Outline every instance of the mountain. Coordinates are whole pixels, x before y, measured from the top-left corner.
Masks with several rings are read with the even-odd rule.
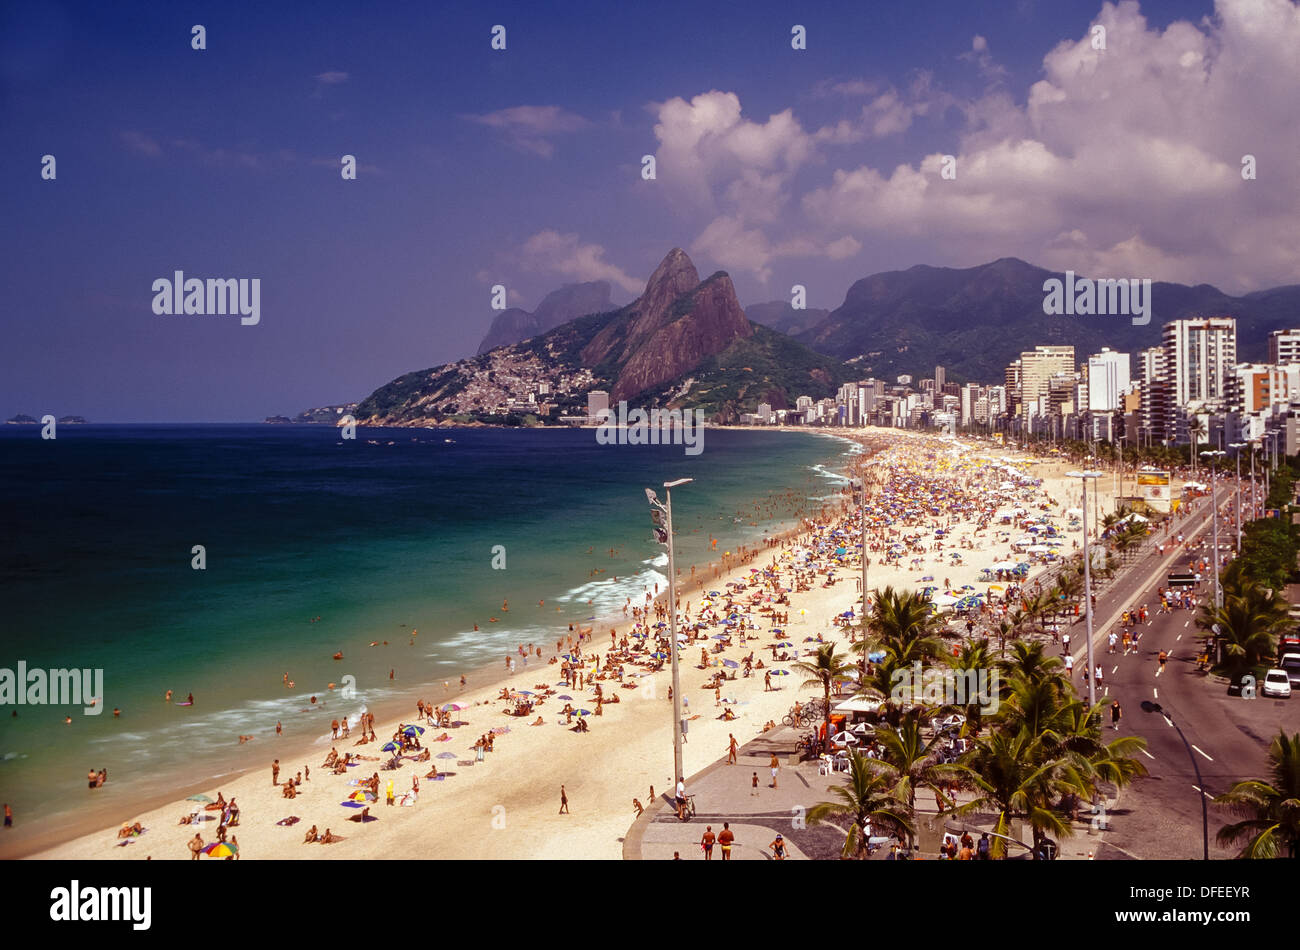
[[[366,424],[419,425],[441,420],[519,423],[562,414],[585,415],[588,392],[606,390],[612,405],[625,398],[632,404],[701,408],[729,419],[765,400],[780,408],[799,395],[828,396],[850,371],[834,359],[815,353],[795,340],[749,321],[739,304],[730,276],[720,271],[701,281],[687,254],[674,247],[652,274],[641,297],[623,308],[582,316],[518,343],[497,347],[470,359],[404,375],[376,390],[357,407],[357,418]]]
[[[787,301],[780,300],[750,305],[745,311],[748,319],[782,333],[792,336],[817,325],[829,315],[829,310],[817,308],[796,309]]]
[[[902,373],[928,377],[937,365],[945,365],[949,380],[999,381],[1007,364],[1037,344],[1074,345],[1077,360],[1106,347],[1135,354],[1160,342],[1163,322],[1199,316],[1234,316],[1238,321],[1238,350],[1241,360],[1262,360],[1266,357],[1267,335],[1271,330],[1300,324],[1300,286],[1282,287],[1233,298],[1207,283],[1192,287],[1158,281],[1151,286],[1151,323],[1135,327],[1128,316],[1053,316],[1043,313],[1044,281],[1064,276],[1010,257],[967,269],[923,266],[876,274],[853,283],[843,304],[814,326],[796,332],[795,338],[820,352],[852,363],[861,377],[874,376],[889,380]]]
[[[476,352],[481,355],[496,347],[514,344],[546,332],[564,323],[583,315],[608,311],[612,307],[610,283],[604,280],[567,285],[547,295],[532,313],[519,308],[510,308],[497,314]]]

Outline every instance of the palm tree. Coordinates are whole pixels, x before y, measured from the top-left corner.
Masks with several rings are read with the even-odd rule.
[[[1193,476],[1196,472],[1197,447],[1199,439],[1207,434],[1207,428],[1205,418],[1199,415],[1194,417],[1188,424],[1188,433],[1191,439],[1191,457]]]
[[[809,676],[800,687],[819,686],[823,687],[824,697],[825,741],[829,748],[831,736],[830,718],[831,712],[829,699],[832,680],[843,677],[854,670],[853,665],[846,663],[844,655],[835,653],[835,642],[819,645],[812,661],[800,661],[793,664],[793,668]]]
[[[1214,803],[1249,818],[1224,826],[1215,837],[1220,845],[1231,845],[1246,840],[1237,857],[1254,859],[1279,857],[1300,858],[1300,734],[1289,736],[1282,730],[1271,742],[1268,756],[1272,780],[1246,780],[1235,783],[1229,791],[1213,799]]]
[[[937,623],[930,600],[916,591],[896,591],[891,585],[882,590],[873,591],[873,606],[867,625],[873,636],[854,643],[851,648],[855,652],[865,654],[881,647],[905,664],[937,656],[942,653],[942,647],[936,635]]]
[[[949,659],[950,665],[955,669],[961,671],[986,671],[994,668],[994,661],[990,651],[988,639],[984,638],[977,641],[969,641],[963,645],[958,655]],[[962,709],[968,723],[973,723],[977,732],[982,726],[982,716],[983,704],[978,696],[971,696],[968,688],[965,695],[967,700]],[[971,682],[967,676],[966,683]]]
[[[1072,791],[1079,786],[1068,777],[1069,763],[1065,758],[1048,754],[1039,741],[1024,730],[1012,733],[997,730],[979,741],[957,768],[977,791],[976,799],[956,809],[958,814],[994,809],[998,816],[993,830],[996,835],[1009,836],[1013,820],[1024,820],[1030,825],[1034,839],[1033,855],[1037,859],[1041,840],[1050,834],[1059,837],[1069,836],[1074,831],[1065,816],[1050,806],[1056,794]],[[1002,838],[995,838],[991,849],[993,858],[1005,857],[1006,844]]]
[[[832,817],[848,815],[852,820],[842,853],[844,857],[865,858],[868,851],[868,842],[873,830],[901,838],[905,835],[910,838],[914,832],[912,823],[887,766],[853,751],[849,755],[849,782],[847,786],[832,786],[829,790],[836,800],[816,803],[807,813],[808,824],[822,824]]]
[[[1009,678],[1017,676],[1029,681],[1033,681],[1048,677],[1059,677],[1063,664],[1061,659],[1045,655],[1044,648],[1045,644],[1041,641],[1030,642],[1018,641],[1012,644],[1012,656],[999,661],[1000,668]]]
[[[1201,629],[1214,633],[1222,644],[1234,675],[1244,672],[1272,653],[1275,648],[1277,635],[1291,625],[1287,602],[1279,596],[1268,597],[1262,587],[1247,583],[1238,594],[1225,595],[1223,607],[1215,607],[1212,601],[1202,606],[1196,622]]]
[[[909,816],[915,814],[915,797],[918,787],[930,788],[944,801],[941,782],[954,775],[955,769],[951,766],[940,766],[932,752],[942,737],[937,735],[927,743],[921,735],[920,718],[922,711],[919,707],[906,711],[897,727],[881,726],[876,727],[876,737],[880,752],[880,759],[889,770],[887,774],[893,779],[899,800],[906,802]]]

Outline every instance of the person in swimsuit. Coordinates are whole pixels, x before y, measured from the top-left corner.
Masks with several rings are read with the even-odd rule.
[[[731,858],[731,852],[734,841],[734,835],[729,828],[729,823],[724,822],[723,831],[717,836],[717,841],[721,848],[723,861],[729,861]]]
[[[773,855],[773,860],[785,860],[785,844],[782,834],[777,834],[775,839],[770,845]]]
[[[711,860],[714,844],[716,840],[716,835],[712,832],[711,826],[707,826],[701,840],[701,845],[703,849],[705,860]]]

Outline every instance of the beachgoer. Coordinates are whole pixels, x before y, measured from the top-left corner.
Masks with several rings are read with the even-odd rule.
[[[731,852],[735,838],[734,833],[729,830],[729,823],[724,822],[723,831],[717,835],[717,841],[721,848],[723,861],[729,861],[731,858]]]
[[[560,805],[559,814],[568,814],[569,810],[568,801],[565,786],[561,784],[560,793]]]

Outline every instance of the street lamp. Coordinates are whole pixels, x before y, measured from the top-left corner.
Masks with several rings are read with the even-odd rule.
[[[1236,463],[1236,494],[1234,507],[1236,516],[1236,531],[1237,535],[1236,546],[1236,554],[1240,557],[1242,539],[1241,516],[1242,498],[1240,480],[1241,475],[1240,464],[1240,449],[1247,447],[1247,443],[1241,442],[1230,443],[1230,447],[1237,451],[1234,452]]]
[[[651,506],[651,513],[656,540],[668,548],[670,634],[674,728],[674,788],[683,781],[682,748],[682,714],[676,624],[675,564],[671,508],[671,489],[692,482],[690,477],[664,483],[666,491],[666,503],[661,504],[653,490],[645,489],[647,499]]]
[[[1100,478],[1102,473],[1091,471],[1072,471],[1066,473],[1067,477],[1080,478],[1083,488],[1082,508],[1083,518],[1083,548],[1085,583],[1085,610],[1087,645],[1087,664],[1090,708],[1096,705],[1094,656],[1093,651],[1093,625],[1092,594],[1090,576],[1090,557],[1088,541],[1087,502],[1087,480]]]
[[[1222,594],[1219,576],[1219,554],[1217,524],[1217,463],[1219,458],[1227,453],[1220,450],[1208,450],[1198,453],[1203,457],[1208,459],[1211,468],[1213,546],[1214,596],[1214,601],[1216,609],[1222,607]]]
[[[868,578],[868,568],[869,562],[867,536],[867,511],[866,507],[867,497],[865,479],[853,479],[851,483],[855,498],[855,502],[860,506],[861,512],[862,550],[862,619],[864,630],[864,639],[866,635],[866,629]],[[864,658],[866,653],[864,649]]]
[[[1143,711],[1150,713],[1158,713],[1163,716],[1168,725],[1176,729],[1185,746],[1189,758],[1192,762],[1197,781],[1201,802],[1203,822],[1203,859],[1209,861],[1208,844],[1208,811],[1206,803],[1206,794],[1199,770],[1199,766],[1191,747],[1182,731],[1159,703],[1144,700],[1141,704]]]

